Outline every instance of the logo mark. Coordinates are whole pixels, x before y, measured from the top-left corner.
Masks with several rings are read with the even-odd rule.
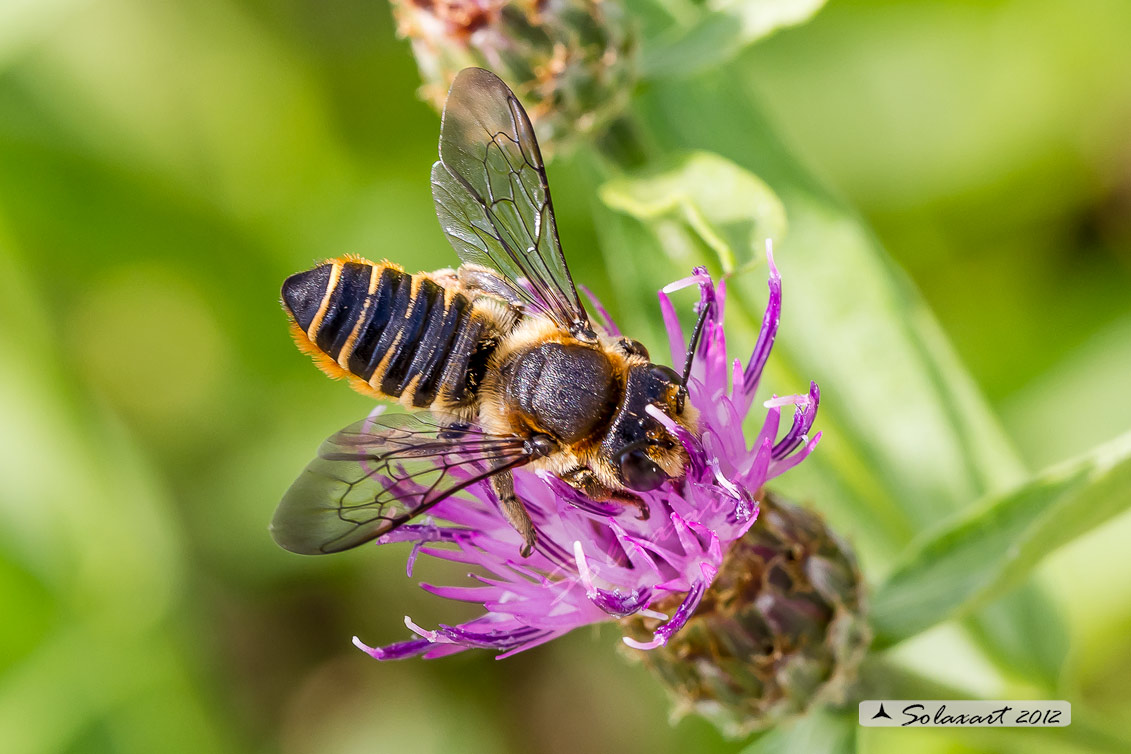
[[[913,700],[871,699],[858,702],[858,720],[860,725],[867,727],[1062,727],[1071,725],[1071,704],[1064,700]]]

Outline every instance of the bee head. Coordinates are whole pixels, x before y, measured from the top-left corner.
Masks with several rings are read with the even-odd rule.
[[[687,400],[688,395],[687,384],[704,325],[710,311],[709,303],[701,309],[689,344],[682,375],[668,367],[650,362],[629,366],[623,400],[615,415],[601,448],[603,456],[611,461],[617,478],[628,488],[637,491],[651,491],[670,479],[681,475],[688,459],[681,442],[659,421],[647,412],[648,405],[656,406],[675,422],[692,433],[696,433],[698,412]],[[649,357],[647,351],[641,344],[626,339],[621,341],[621,348],[643,361]]]
[[[683,384],[679,374],[667,366],[649,363],[630,367],[627,376],[624,397],[614,416],[601,447],[601,455],[611,463],[614,473],[624,486],[633,491],[649,491],[682,474],[687,458],[681,442],[646,410],[653,405],[691,432],[695,432],[697,414],[684,397]]]

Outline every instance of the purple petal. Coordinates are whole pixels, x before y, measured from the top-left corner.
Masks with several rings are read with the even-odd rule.
[[[594,501],[585,496],[579,491],[564,482],[559,478],[547,472],[540,472],[539,476],[552,488],[557,498],[564,501],[569,505],[577,509],[593,515],[602,517],[615,516],[624,512],[625,506],[614,503],[605,503]]]
[[[381,648],[371,647],[361,642],[359,638],[355,636],[352,641],[354,645],[375,659],[382,660],[394,660],[403,659],[421,654],[434,645],[426,639],[420,638],[397,643]]]
[[[780,407],[775,405],[769,408],[761,430],[752,447],[756,450],[768,441],[772,444],[778,433],[780,425],[780,415],[781,411]]]
[[[483,631],[474,631],[466,626],[450,626],[441,624],[436,633],[449,639],[453,642],[466,646],[502,650],[513,648],[544,634],[543,630],[528,626],[507,630],[494,629]]]
[[[707,278],[707,288],[705,289],[711,293],[714,310],[712,316],[715,321],[721,323],[725,321],[724,312],[727,294],[726,290],[727,282],[725,277],[720,279],[716,285],[711,286],[711,278],[707,273],[705,268],[696,268],[702,269]]]
[[[634,590],[626,594],[597,588],[590,598],[591,602],[604,612],[614,617],[621,618],[635,613],[647,606],[650,602],[652,593],[650,589],[644,589]]]
[[[780,322],[782,289],[780,275],[773,261],[771,244],[768,239],[766,252],[770,273],[768,283],[769,297],[758,339],[745,371],[745,379],[741,392],[751,396],[757,388],[761,375],[777,334]]]
[[[610,526],[631,562],[634,568],[649,571],[659,579],[662,575],[659,567],[648,551],[637,541],[625,532],[623,528],[615,522],[610,522]]]
[[[565,631],[549,631],[543,635],[527,641],[521,645],[512,649],[497,655],[495,659],[500,660],[505,659],[513,655],[533,648],[559,637],[565,633]]]
[[[652,642],[640,642],[624,636],[621,640],[629,646],[638,649],[647,650],[666,645],[670,638],[684,626],[698,606],[708,585],[713,581],[715,574],[714,569],[704,563],[703,567],[704,579],[695,581],[686,595],[683,601],[670,620],[657,628],[654,632]]]
[[[649,604],[651,597],[651,590],[646,588],[636,589],[623,594],[619,591],[602,589],[596,586],[580,541],[574,541],[574,547],[575,559],[580,579],[585,588],[588,599],[601,610],[616,617],[623,617],[635,613]]]
[[[668,297],[662,290],[658,295],[663,320],[668,337],[672,363],[677,364],[681,363],[686,353],[686,341],[673,304]]]
[[[764,438],[761,445],[754,449],[753,459],[748,469],[740,475],[740,481],[746,488],[756,490],[761,487],[769,477],[769,470],[772,459],[772,447],[770,438]]]
[[[819,404],[820,394],[818,386],[815,382],[811,382],[810,392],[807,401],[796,406],[793,423],[789,432],[778,443],[774,445],[772,455],[775,460],[781,460],[804,442],[803,438],[811,428],[815,419]]]
[[[784,460],[775,462],[770,468],[767,474],[767,479],[778,476],[797,465],[809,455],[817,445],[821,439],[822,433],[818,432],[814,437],[810,439],[801,450],[795,453]]]
[[[577,287],[582,291],[589,301],[600,320],[599,324],[613,337],[619,337],[621,332],[606,309],[601,302],[591,291],[588,287],[578,284]]]
[[[456,601],[481,604],[499,598],[500,590],[497,586],[474,587],[438,586],[427,583],[421,583],[420,586],[423,590],[443,598]]]

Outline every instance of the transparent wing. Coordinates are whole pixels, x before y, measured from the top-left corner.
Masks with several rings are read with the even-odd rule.
[[[550,317],[561,328],[585,337],[591,332],[588,317],[579,298],[561,250],[544,165],[531,123],[513,92],[495,75],[483,69],[469,68],[460,72],[452,85],[444,111],[440,142],[440,159],[432,168],[433,200],[444,232],[462,260],[499,271],[528,306]]]
[[[489,435],[475,425],[447,423],[427,413],[373,417],[354,424],[327,439],[314,459],[285,494],[271,523],[272,536],[281,547],[300,554],[320,554],[342,551],[370,541],[406,523],[445,498],[496,473],[525,464],[532,458],[529,446],[522,438]]]

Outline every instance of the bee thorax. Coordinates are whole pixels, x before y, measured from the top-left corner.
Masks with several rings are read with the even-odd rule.
[[[538,428],[565,443],[576,442],[590,435],[596,426],[606,421],[613,407],[615,388],[612,365],[602,352],[582,346],[547,343],[517,355],[511,363],[504,366],[506,385],[504,392],[515,410],[524,415]]]

